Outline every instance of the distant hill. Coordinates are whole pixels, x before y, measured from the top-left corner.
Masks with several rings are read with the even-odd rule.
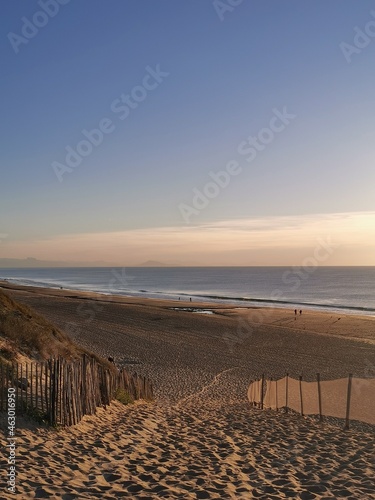
[[[109,263],[104,261],[84,262],[51,261],[45,260],[39,260],[33,257],[29,257],[24,259],[0,258],[0,269],[15,268],[49,268],[62,267],[60,268],[69,267],[125,267],[119,263]],[[170,265],[154,260],[149,260],[135,266],[131,265],[126,267],[167,267]]]
[[[143,263],[136,267],[168,267],[167,264],[157,261],[151,260],[149,260]]]
[[[55,261],[39,260],[31,257],[24,259],[0,258],[0,268],[30,268],[63,267],[104,267],[112,265],[102,261],[90,262],[77,262]]]

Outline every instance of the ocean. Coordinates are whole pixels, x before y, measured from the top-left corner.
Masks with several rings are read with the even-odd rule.
[[[14,284],[97,292],[105,294],[178,300],[190,299],[197,301],[247,306],[256,305],[279,307],[316,309],[375,316],[375,267],[321,267],[313,268],[291,267],[174,267],[147,268],[143,267],[115,268],[79,268],[52,268],[0,269],[0,279],[5,279]]]

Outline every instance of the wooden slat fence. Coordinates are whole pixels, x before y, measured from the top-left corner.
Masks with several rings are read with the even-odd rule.
[[[258,408],[294,410],[302,415],[317,415],[321,422],[325,416],[334,417],[343,421],[345,429],[349,429],[350,421],[352,420],[369,424],[375,426],[375,378],[363,378],[355,377],[351,374],[346,378],[322,381],[318,372],[315,381],[303,381],[302,375],[295,379],[287,375],[279,380],[267,379],[264,375],[249,384],[247,396],[250,403]]]
[[[69,362],[61,357],[44,362],[0,364],[0,411],[7,411],[8,390],[14,390],[16,405],[16,415],[23,415],[27,414],[38,418],[51,425],[70,426],[78,423],[84,415],[94,415],[97,407],[102,406],[106,407],[115,397],[119,389],[126,391],[134,400],[138,399],[153,400],[153,394],[152,381],[135,373],[131,374],[125,369],[118,369],[114,367],[111,371],[91,357],[84,355],[81,359]]]

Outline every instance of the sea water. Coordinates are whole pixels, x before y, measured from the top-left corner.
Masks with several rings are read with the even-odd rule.
[[[319,267],[315,268],[289,267],[161,267],[157,268],[135,267],[122,268],[118,267],[84,268],[67,268],[0,269],[0,279],[5,279],[15,284],[96,292],[108,294],[179,300],[190,300],[229,304],[244,306],[263,306],[309,308],[375,316],[375,267]]]

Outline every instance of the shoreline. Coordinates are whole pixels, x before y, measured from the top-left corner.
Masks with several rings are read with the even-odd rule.
[[[92,290],[85,290],[74,288],[68,288],[56,285],[56,286],[47,287],[36,285],[28,285],[15,283],[7,279],[0,279],[0,287],[14,289],[18,287],[22,288],[42,290],[46,290],[79,295],[89,294],[95,296],[98,300],[102,297],[129,299],[133,299],[136,301],[151,300],[177,303],[186,302],[190,302],[190,297],[193,298],[192,303],[197,307],[204,305],[208,307],[237,308],[243,308],[254,309],[258,308],[282,310],[291,310],[303,308],[305,311],[340,315],[357,316],[375,319],[375,309],[371,309],[366,307],[352,306],[338,306],[326,304],[322,305],[314,303],[306,303],[297,301],[293,302],[285,300],[277,300],[258,298],[234,297],[230,297],[215,295],[205,295],[189,294],[184,292],[179,294],[169,294],[175,298],[168,298],[164,292],[144,292],[146,295],[133,295],[121,294]],[[160,293],[161,298],[157,297]]]
[[[122,305],[158,308],[163,311],[174,311],[178,314],[188,314],[198,316],[220,316],[233,317],[249,330],[263,326],[271,326],[276,329],[288,329],[295,331],[311,333],[321,336],[329,336],[364,342],[375,345],[375,317],[359,314],[346,314],[334,311],[315,310],[303,308],[300,316],[300,308],[297,309],[297,317],[294,313],[295,308],[266,306],[262,304],[254,305],[237,305],[185,300],[160,299],[145,297],[138,297],[106,294],[90,291],[82,291],[21,285],[16,285],[9,282],[0,280],[0,287],[3,291],[26,293],[37,296],[41,295],[66,299],[108,303]]]

